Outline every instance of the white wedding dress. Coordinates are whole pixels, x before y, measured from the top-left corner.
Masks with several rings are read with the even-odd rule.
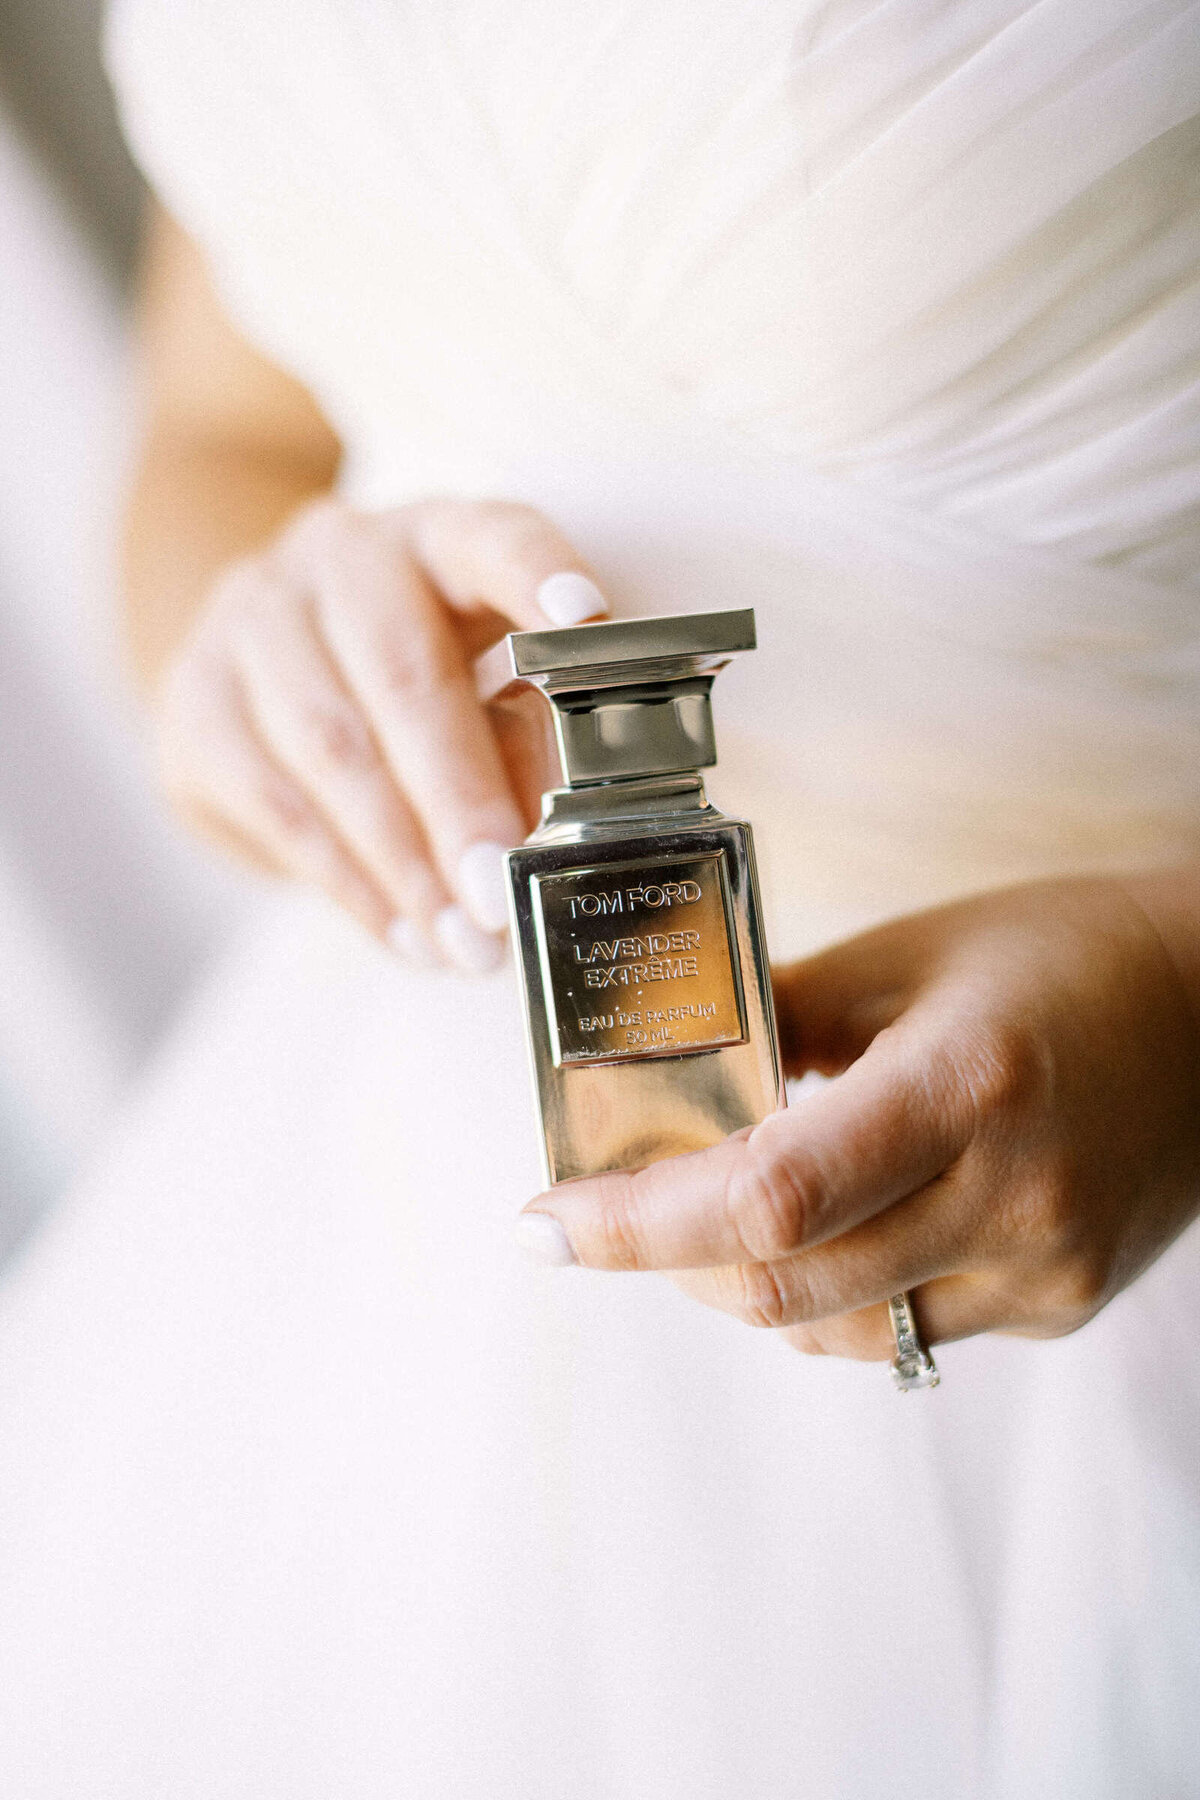
[[[1193,1230],[1082,1333],[1050,1344],[987,1337],[943,1349],[939,1392],[899,1398],[883,1367],[811,1359],[688,1302],[661,1279],[530,1270],[510,1244],[510,1218],[540,1184],[512,977],[477,984],[405,973],[314,900],[270,905],[206,986],[89,1178],[0,1295],[0,1794],[15,1800],[869,1800],[1183,1800],[1200,1792],[1200,1236]],[[718,683],[716,798],[755,820],[777,958],[941,897],[1048,872],[1147,867],[1200,854],[1200,7],[1166,0],[439,0],[125,0],[113,16],[110,51],[134,144],[165,199],[200,240],[243,329],[310,385],[351,449],[347,486],[366,505],[442,490],[515,496],[546,509],[594,562],[621,612],[755,605],[762,648]]]

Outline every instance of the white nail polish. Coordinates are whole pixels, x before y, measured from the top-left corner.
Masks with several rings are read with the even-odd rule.
[[[587,577],[575,571],[561,571],[546,578],[537,589],[536,598],[541,609],[554,624],[564,627],[575,625],[587,619],[608,613],[608,605],[598,587]]]
[[[440,946],[456,968],[467,975],[484,975],[496,969],[503,960],[504,948],[500,940],[481,931],[461,906],[447,906],[439,912],[434,921],[434,933]]]
[[[573,1265],[576,1259],[566,1232],[556,1218],[544,1213],[528,1212],[519,1215],[514,1225],[516,1241],[522,1250],[535,1261],[558,1267]]]
[[[488,932],[503,931],[508,924],[507,882],[503,859],[506,847],[497,842],[481,841],[471,846],[463,853],[458,866],[458,888],[469,914],[482,929]]]
[[[410,919],[399,915],[392,923],[386,934],[389,947],[399,959],[416,968],[431,969],[438,966],[438,960],[424,933]]]

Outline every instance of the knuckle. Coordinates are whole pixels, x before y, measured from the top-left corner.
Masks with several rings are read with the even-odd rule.
[[[634,1271],[642,1266],[638,1220],[639,1213],[634,1182],[631,1177],[617,1177],[607,1195],[605,1205],[599,1210],[597,1221],[599,1261],[603,1267],[620,1271]]]
[[[755,1328],[776,1330],[789,1325],[795,1316],[792,1296],[780,1273],[769,1264],[738,1266],[734,1277],[737,1283],[736,1309],[739,1319]]]
[[[1068,1335],[1090,1321],[1102,1308],[1110,1296],[1111,1272],[1107,1257],[1095,1251],[1078,1250],[1059,1263],[1043,1290],[1042,1316],[1043,1328],[1049,1336]]]
[[[360,717],[350,706],[316,701],[302,711],[298,719],[298,736],[301,753],[320,767],[333,770],[365,770],[375,765],[376,757],[373,742]]]
[[[1031,1335],[1054,1336],[1067,1335],[1094,1317],[1116,1290],[1116,1258],[1110,1246],[1095,1239],[1094,1216],[1076,1170],[1066,1160],[1050,1161],[1026,1176],[1009,1196],[989,1238],[990,1252],[1009,1271],[1004,1284],[1015,1315]]]
[[[314,809],[298,787],[286,779],[272,775],[261,782],[255,797],[258,811],[273,834],[294,847],[317,844],[323,837]]]
[[[730,1227],[750,1262],[768,1263],[801,1247],[806,1223],[813,1208],[813,1180],[796,1157],[781,1157],[754,1132],[745,1145],[745,1153],[733,1175],[727,1191],[727,1210]]]
[[[461,671],[457,665],[449,644],[440,634],[420,631],[405,637],[390,637],[380,646],[378,655],[381,685],[390,703],[405,709],[426,707],[431,701],[444,699],[448,690],[461,683]]]
[[[1036,1034],[1011,1023],[1003,1028],[971,1026],[959,1034],[953,1050],[954,1074],[978,1124],[1044,1104],[1053,1096],[1054,1071],[1048,1050]]]
[[[371,929],[375,928],[380,910],[377,900],[369,885],[343,857],[331,854],[317,872],[318,881],[332,897]]]
[[[1002,1230],[1017,1241],[1021,1253],[1043,1267],[1063,1267],[1072,1263],[1081,1247],[1081,1232],[1085,1229],[1087,1209],[1081,1203],[1079,1184],[1074,1171],[1065,1163],[1048,1160],[1018,1183],[1006,1209],[1008,1216],[1001,1223]]]

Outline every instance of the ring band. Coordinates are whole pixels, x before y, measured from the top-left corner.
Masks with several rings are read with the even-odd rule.
[[[916,1324],[910,1294],[906,1291],[891,1298],[888,1304],[898,1353],[890,1365],[892,1376],[898,1389],[903,1392],[935,1387],[939,1384],[940,1376],[935,1363],[922,1342]]]

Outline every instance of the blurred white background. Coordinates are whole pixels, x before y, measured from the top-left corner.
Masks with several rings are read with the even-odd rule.
[[[135,402],[125,335],[139,196],[138,180],[124,152],[99,60],[100,5],[94,0],[0,0],[0,1153],[0,1258],[6,1258],[66,1185],[237,907],[234,886],[178,838],[158,808],[149,783],[136,707],[121,667],[115,589],[116,518]]]

